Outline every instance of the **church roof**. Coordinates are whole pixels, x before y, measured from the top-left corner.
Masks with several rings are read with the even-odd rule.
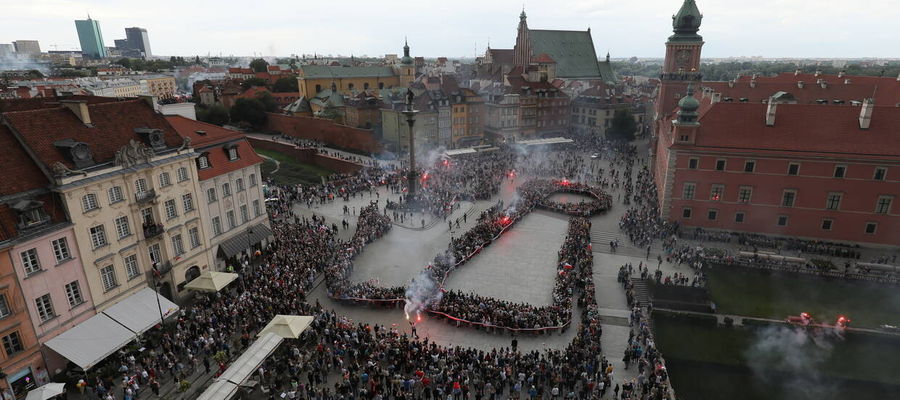
[[[531,41],[533,54],[546,54],[557,62],[556,75],[561,78],[588,78],[599,79],[602,75],[598,63],[590,31],[537,30],[531,29],[529,33],[529,40]]]
[[[616,76],[609,61],[598,61],[598,67],[600,71],[601,79],[604,83],[615,84],[618,80]]]
[[[304,65],[299,68],[301,76],[308,79],[325,78],[352,78],[375,77],[390,77],[395,75],[391,67],[375,66],[354,67],[346,66],[332,66],[310,65]]]

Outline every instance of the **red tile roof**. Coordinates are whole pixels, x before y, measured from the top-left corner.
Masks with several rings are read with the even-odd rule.
[[[0,179],[0,196],[9,195],[43,187],[49,184],[48,179],[30,157],[25,150],[15,138],[10,130],[4,125],[0,124],[0,149],[3,149],[3,155],[0,159],[0,168],[6,176],[15,177],[15,179]]]
[[[493,64],[494,63],[509,64],[513,63],[515,53],[513,49],[489,49]]]
[[[49,97],[39,97],[24,99],[0,99],[0,113],[7,112],[32,110],[46,108],[55,108],[60,107],[59,100],[84,100],[91,104],[114,102],[121,101],[116,98],[95,96],[73,95],[74,96],[58,97],[51,96]]]
[[[708,108],[699,119],[700,129],[696,139],[696,146],[701,147],[786,151],[835,155],[843,154],[900,158],[900,134],[900,108],[879,105],[874,108],[869,129],[861,130],[858,120],[861,107],[789,104],[781,104],[777,106],[774,126],[765,126],[766,104],[752,103],[716,103]]]
[[[169,116],[164,117],[181,137],[191,137],[193,147],[197,152],[207,153],[211,168],[197,170],[201,180],[205,180],[263,162],[262,158],[255,152],[242,133],[222,128],[218,126],[193,120],[180,116]],[[235,142],[238,147],[239,159],[229,162],[223,144]],[[197,134],[197,130],[204,131],[205,135]]]
[[[144,139],[133,129],[146,127],[160,129],[164,132],[164,139],[168,147],[179,147],[183,141],[169,125],[163,116],[154,111],[152,107],[143,100],[130,100],[87,105],[93,127],[88,127],[79,120],[72,111],[63,106],[28,111],[8,112],[3,114],[4,119],[23,137],[25,142],[48,168],[56,162],[61,162],[69,168],[76,169],[61,151],[54,146],[54,142],[69,139],[87,143],[90,147],[94,160],[97,164],[112,161],[116,152],[132,140],[140,141]]]
[[[546,53],[542,53],[536,57],[532,60],[533,62],[542,63],[556,63],[556,61]]]
[[[793,92],[801,92],[807,89],[819,88],[824,95],[831,91],[845,97],[832,97],[828,100],[839,98],[846,101],[853,100],[861,100],[867,97],[874,97],[877,105],[895,105],[900,103],[900,81],[895,77],[853,76],[845,75],[839,78],[837,75],[802,73],[796,75],[792,73],[782,73],[775,76],[759,76],[755,78],[758,88],[763,87],[767,90],[779,87],[784,91],[800,96]],[[735,86],[747,87],[753,76],[742,76],[735,81]],[[703,82],[704,86],[727,87],[727,82]],[[820,79],[824,80],[827,84],[827,88],[823,89],[815,83]],[[804,88],[800,90],[797,86],[798,81],[804,82]],[[848,79],[851,83],[843,83]],[[745,95],[739,97],[754,97]],[[763,86],[767,83],[771,86]]]

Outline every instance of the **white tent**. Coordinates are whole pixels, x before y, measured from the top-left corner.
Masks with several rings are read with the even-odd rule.
[[[229,399],[237,393],[239,386],[233,383],[226,381],[214,381],[196,400],[218,400]]]
[[[89,369],[136,338],[140,334],[150,329],[160,321],[156,292],[149,288],[144,288],[100,313],[66,331],[45,343],[45,345],[85,370]],[[159,296],[159,303],[166,317],[178,311],[178,306],[162,296]]]
[[[216,380],[211,386],[198,397],[198,400],[223,400],[228,399],[236,393],[238,387],[248,380],[251,375],[260,367],[264,360],[270,356],[284,339],[284,338],[274,333],[267,333],[261,337],[245,350],[243,354],[225,371]]]
[[[42,386],[32,390],[28,392],[26,400],[49,400],[54,398],[64,393],[65,391],[65,384],[61,383],[49,383]]]
[[[160,322],[160,309],[166,318],[179,310],[179,306],[162,296],[157,296],[156,292],[148,287],[143,289],[103,311],[103,313],[137,334],[145,332]],[[160,301],[157,305],[157,297]]]
[[[259,332],[258,336],[263,336],[268,333],[274,333],[286,339],[295,339],[299,337],[301,333],[307,329],[312,322],[314,317],[309,316],[281,315],[277,315]]]
[[[191,290],[209,292],[217,292],[238,278],[238,274],[234,273],[217,272],[207,270],[204,271],[197,277],[185,285],[185,288]]]

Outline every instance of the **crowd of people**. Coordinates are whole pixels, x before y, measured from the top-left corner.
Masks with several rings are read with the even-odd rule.
[[[660,217],[655,184],[649,170],[644,166],[638,174],[634,187],[633,204],[622,217],[618,227],[628,234],[629,240],[638,247],[650,246],[654,240],[665,240],[676,234],[678,230],[677,222],[671,223]]]
[[[590,249],[590,221],[584,218],[571,218],[569,224],[567,236],[559,252],[551,304],[547,306],[537,306],[521,303],[515,303],[469,293],[450,291],[444,295],[442,300],[433,306],[430,310],[447,317],[448,321],[460,325],[468,325],[489,330],[512,331],[535,333],[566,329],[571,321],[572,311],[572,298],[576,289],[587,287],[591,281],[590,275],[585,276],[583,272],[592,261],[592,255]]]
[[[612,199],[608,194],[598,188],[579,182],[572,182],[565,180],[532,179],[523,183],[519,188],[519,192],[534,192],[533,196],[544,198],[537,203],[543,208],[573,216],[589,217],[609,210],[612,205]],[[583,200],[577,202],[562,202],[554,201],[549,197],[555,192],[571,193],[585,196],[591,199],[587,201]]]
[[[403,297],[404,289],[400,287],[380,287],[369,282],[351,283],[351,277],[354,258],[361,253],[364,247],[387,233],[393,227],[390,218],[380,213],[378,205],[373,202],[360,210],[355,231],[351,239],[345,243],[339,243],[334,250],[335,258],[332,264],[325,269],[325,280],[329,294],[334,299],[349,301],[377,301],[399,302]]]

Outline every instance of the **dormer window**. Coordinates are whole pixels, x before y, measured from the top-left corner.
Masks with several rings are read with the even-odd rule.
[[[210,164],[209,160],[208,153],[205,153],[200,156],[199,156],[197,160],[198,164],[198,169],[203,169],[210,168]]]
[[[34,227],[39,226],[49,221],[49,216],[43,211],[43,202],[32,200],[22,200],[9,206],[18,214],[19,221],[18,229],[22,230]]]
[[[229,161],[234,161],[238,159],[239,157],[238,151],[236,143],[232,143],[224,146],[227,156]]]

